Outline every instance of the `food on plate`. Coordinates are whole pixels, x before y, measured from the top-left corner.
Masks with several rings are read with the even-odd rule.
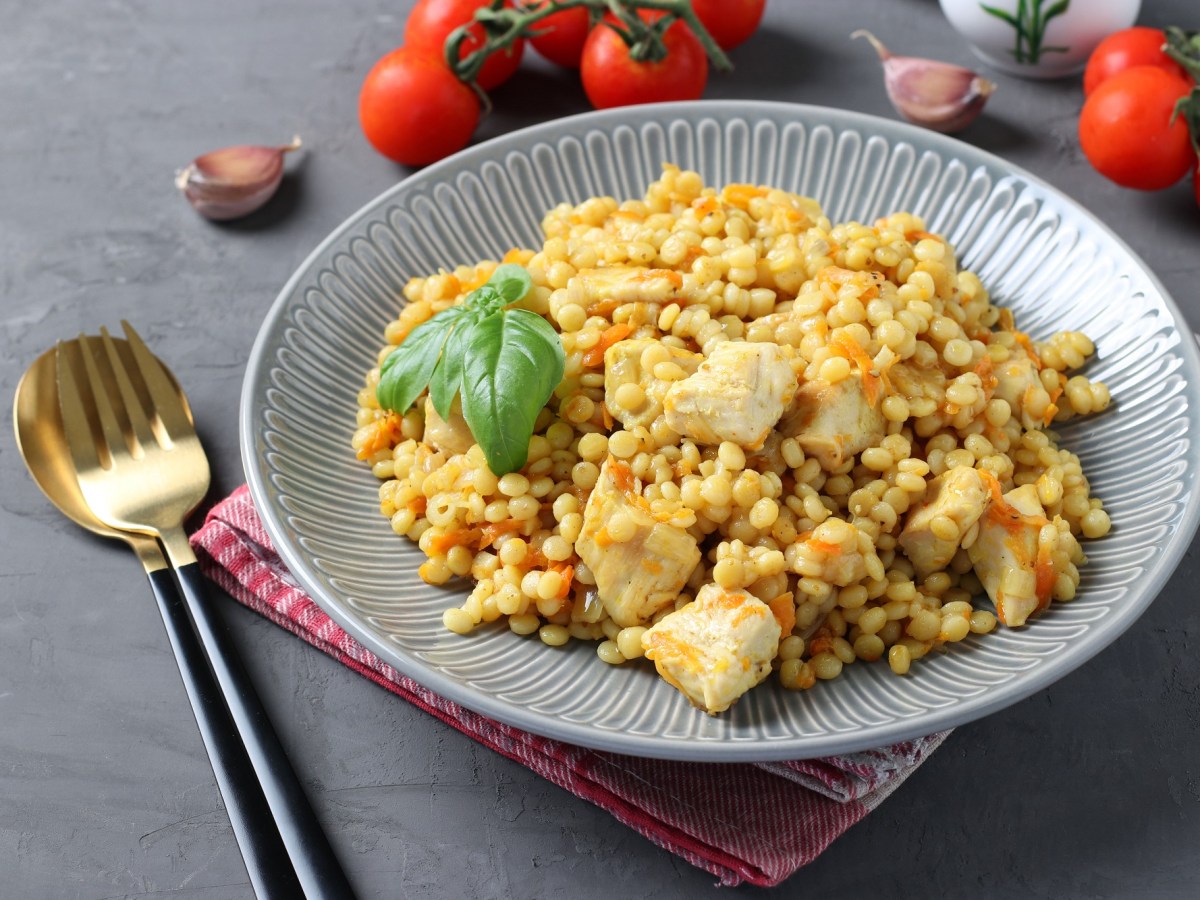
[[[421,381],[380,389],[381,367],[372,368],[360,393],[353,447],[380,479],[380,511],[428,556],[419,575],[432,585],[470,576],[475,586],[442,620],[460,635],[497,623],[556,647],[572,640],[595,641],[600,659],[616,665],[644,656],[695,705],[716,715],[774,671],[785,689],[806,689],[857,662],[883,659],[900,675],[922,656],[997,626],[1020,627],[1051,603],[1073,599],[1084,559],[1079,539],[1102,537],[1111,526],[1075,455],[1057,445],[1053,424],[1107,408],[1108,390],[1075,371],[1095,352],[1090,339],[1073,331],[1032,338],[1017,329],[1011,311],[993,304],[977,276],[959,268],[951,247],[910,213],[895,213],[871,223],[831,223],[813,199],[745,183],[706,188],[697,174],[668,165],[641,199],[592,198],[547,212],[541,245],[410,280],[399,315],[385,330],[381,366],[432,323],[465,316],[488,290],[503,293],[509,310],[540,318],[558,336],[565,362],[544,406],[536,410],[520,466],[497,475],[463,409],[473,388],[465,376],[458,397],[426,370],[433,394],[423,398]]]
[[[965,67],[930,59],[893,55],[883,43],[869,31],[859,29],[850,38],[865,37],[874,48],[882,63],[886,93],[894,108],[907,121],[944,133],[953,133],[968,127],[978,116],[997,85]]]

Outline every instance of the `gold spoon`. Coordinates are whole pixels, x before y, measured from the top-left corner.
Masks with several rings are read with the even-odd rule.
[[[198,725],[257,895],[261,897],[297,896],[300,888],[293,872],[286,872],[282,878],[272,870],[288,857],[277,830],[273,827],[270,811],[217,684],[209,672],[206,654],[188,620],[188,615],[157,540],[150,536],[111,528],[95,516],[85,501],[73,469],[59,410],[56,349],[50,349],[37,358],[18,383],[14,403],[14,424],[18,449],[36,483],[49,500],[71,520],[100,536],[122,540],[133,548],[145,570],[160,609]]]
[[[72,468],[59,413],[56,368],[56,350],[50,349],[37,358],[23,376],[17,387],[14,404],[14,425],[18,448],[33,478],[47,498],[65,515],[79,525],[101,536],[125,541],[136,553],[148,575],[167,568],[166,561],[156,539],[142,534],[118,531],[104,524],[90,510],[83,498]]]
[[[256,895],[260,898],[352,898],[352,893],[254,691],[200,583],[202,579],[180,527],[175,553],[186,553],[192,562],[173,574],[156,537],[107,524],[94,513],[83,493],[62,418],[59,380],[62,349],[76,350],[77,342],[67,342],[41,355],[28,369],[18,386],[14,403],[14,422],[18,447],[37,484],[56,507],[75,522],[97,534],[122,540],[134,549],[147,573]],[[191,410],[177,380],[164,365],[150,357],[167,380],[158,400],[174,405],[174,421],[186,430],[194,428]],[[130,366],[135,354],[129,342],[104,335],[115,362]],[[95,430],[99,424],[93,419],[85,429]],[[149,353],[135,336],[143,356]]]

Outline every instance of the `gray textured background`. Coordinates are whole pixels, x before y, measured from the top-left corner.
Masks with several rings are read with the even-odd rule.
[[[262,317],[282,283],[321,238],[358,207],[408,173],[371,152],[356,128],[356,91],[372,61],[399,42],[409,0],[214,0],[198,3],[139,0],[3,0],[0,20],[0,393],[9,398],[24,367],[57,339],[129,317],[185,384],[213,463],[215,499],[242,482],[237,446],[237,400],[246,357]],[[50,507],[27,476],[6,427],[0,449],[0,898],[250,897],[249,884],[144,577],[127,550],[84,534]],[[1161,597],[1123,639],[1065,680],[1004,712],[960,729],[895,795],[812,864],[773,892],[743,887],[721,896],[1182,898],[1200,895],[1200,621],[1195,544]],[[609,817],[398,700],[252,613],[230,603],[224,609],[260,691],[357,891],[364,897],[628,897],[716,895],[713,878],[666,853]],[[931,0],[771,0],[762,32],[735,53],[736,73],[712,78],[706,96],[794,100],[890,115],[873,54],[845,38],[854,27],[871,27],[898,51],[974,64]],[[962,136],[1037,173],[1103,217],[1151,266],[1199,328],[1200,216],[1184,186],[1157,196],[1121,191],[1091,172],[1074,138],[1081,94],[1075,81],[1037,84],[1000,76],[987,116]],[[199,219],[172,189],[172,172],[198,153],[236,142],[283,143],[295,132],[307,143],[281,193],[266,210],[234,225],[216,226]],[[530,58],[526,68],[494,96],[497,110],[481,127],[480,139],[587,108],[575,78]],[[1146,0],[1142,23],[1200,25],[1194,0]]]

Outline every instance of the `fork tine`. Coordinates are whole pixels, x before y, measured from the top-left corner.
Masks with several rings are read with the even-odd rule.
[[[149,350],[131,325],[123,319],[121,323],[132,353],[135,364],[148,391],[153,405],[153,410],[162,424],[168,436],[173,439],[194,432],[189,408],[180,393],[176,391],[162,364]]]
[[[67,444],[77,470],[86,471],[99,467],[111,468],[111,458],[103,440],[98,437],[89,419],[87,411],[74,370],[75,366],[69,358],[75,342],[58,341],[56,348],[56,368],[59,409]]]
[[[117,409],[113,405],[112,392],[104,385],[101,373],[91,346],[91,339],[81,333],[77,342],[84,365],[88,386],[96,413],[100,423],[102,435],[107,446],[107,451],[113,461],[124,451],[128,452],[129,446],[124,430],[119,422]]]
[[[141,397],[139,396],[114,343],[106,327],[101,327],[101,338],[118,390],[123,402],[125,413],[137,442],[144,446],[155,440],[156,436],[144,410]]]

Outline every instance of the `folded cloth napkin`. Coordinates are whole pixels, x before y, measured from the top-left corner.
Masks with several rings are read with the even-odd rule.
[[[478,741],[605,810],[658,845],[719,878],[721,884],[731,886],[746,881],[761,886],[776,885],[816,858],[834,839],[880,804],[947,737],[945,732],[867,752],[802,761],[750,764],[701,764],[637,758],[593,750],[541,737],[481,716],[439,696],[392,668],[355,641],[308,597],[283,566],[266,533],[245,485],[212,509],[191,541],[204,571],[233,597],[356,671]]]

